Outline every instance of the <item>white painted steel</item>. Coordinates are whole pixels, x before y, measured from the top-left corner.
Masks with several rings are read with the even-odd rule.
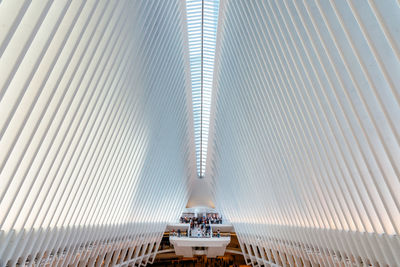
[[[124,265],[123,260],[140,265],[153,260],[167,223],[178,219],[188,199],[188,182],[196,177],[195,147],[193,133],[191,91],[185,2],[179,1],[21,1],[5,0],[0,3],[0,225],[0,266],[20,264],[41,265],[49,263],[55,266],[78,265]]]
[[[60,0],[24,1],[2,0],[0,7],[0,265],[109,266],[145,265],[153,261],[167,223],[176,222],[188,199],[192,181],[197,175],[192,102],[192,88],[186,15],[186,2],[177,0],[159,1],[84,1]],[[221,2],[220,6],[211,102],[209,140],[205,180],[214,190],[216,208],[221,210],[225,222],[233,223],[245,258],[248,264],[270,266],[358,266],[363,265],[398,266],[400,259],[400,148],[400,8],[397,0],[331,1],[294,1],[284,0],[258,1],[237,0]]]
[[[195,255],[205,255],[209,258],[214,258],[218,256],[222,256],[225,254],[226,246],[230,243],[231,239],[230,236],[207,238],[185,237],[170,236],[169,241],[173,245],[175,250],[175,254],[186,257],[192,257]],[[198,247],[204,247],[204,250],[200,249],[200,251],[196,251]],[[201,251],[202,254],[195,254]]]
[[[219,7],[219,0],[186,0],[188,29],[190,63],[192,87],[193,109],[194,128],[196,149],[197,168],[199,177],[203,177],[205,170],[207,153],[209,129],[213,74],[214,70],[214,62],[216,39],[217,23]]]
[[[400,175],[400,153],[399,144],[400,122],[400,34],[400,10],[398,1],[288,1],[239,1],[221,1],[219,15],[209,147],[206,175],[214,182],[216,207],[235,228],[247,262],[254,265],[278,266],[287,265],[295,266],[310,265],[336,266],[365,264],[399,266],[400,260]]]

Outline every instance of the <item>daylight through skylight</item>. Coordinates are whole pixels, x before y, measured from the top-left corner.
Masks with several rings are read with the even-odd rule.
[[[197,164],[198,176],[202,177],[204,176],[207,153],[209,131],[210,113],[213,76],[216,39],[216,35],[218,16],[219,0],[186,0],[187,11],[188,29],[189,41],[190,63],[192,83],[192,96],[194,116],[194,124]]]

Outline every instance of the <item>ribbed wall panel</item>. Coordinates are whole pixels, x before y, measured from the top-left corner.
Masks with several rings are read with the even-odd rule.
[[[221,1],[215,67],[209,154],[206,176],[213,180],[217,208],[221,209],[225,218],[233,223],[247,260],[255,265],[311,265],[335,266],[368,264],[397,266],[400,262],[400,151],[399,147],[400,121],[400,34],[400,10],[398,1],[243,1]]]
[[[87,264],[106,265],[127,263],[145,264],[154,257],[167,222],[175,221],[187,202],[189,179],[196,177],[196,169],[185,2],[179,1],[21,1],[5,0],[0,3],[0,225],[0,266],[32,263],[36,266],[51,263],[61,267],[70,264]]]

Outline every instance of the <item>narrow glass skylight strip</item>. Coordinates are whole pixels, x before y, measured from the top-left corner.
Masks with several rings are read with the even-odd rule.
[[[203,177],[205,172],[205,168],[207,153],[209,126],[212,86],[216,40],[216,35],[219,7],[219,0],[186,0],[187,10],[190,62],[192,85],[192,94],[194,117],[194,127],[198,176]]]

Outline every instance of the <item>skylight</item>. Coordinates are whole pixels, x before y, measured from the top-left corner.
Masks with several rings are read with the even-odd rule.
[[[200,178],[204,176],[207,153],[209,131],[210,113],[212,88],[216,39],[216,35],[218,16],[219,0],[186,0],[187,12],[190,61],[192,84],[192,96],[194,116],[194,126],[198,175]]]

